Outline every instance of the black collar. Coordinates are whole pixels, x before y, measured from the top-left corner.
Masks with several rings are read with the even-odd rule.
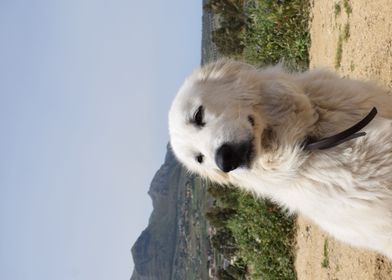
[[[344,142],[366,135],[366,132],[358,132],[373,120],[377,113],[377,108],[373,107],[366,117],[351,127],[337,134],[322,139],[317,141],[309,136],[305,141],[303,145],[304,150],[321,150],[331,148],[336,146]]]

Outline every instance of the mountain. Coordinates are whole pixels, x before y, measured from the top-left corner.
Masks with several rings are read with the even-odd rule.
[[[177,162],[168,144],[167,152],[164,163],[155,175],[150,186],[149,194],[153,202],[153,211],[150,217],[148,226],[139,237],[131,250],[135,266],[131,280],[167,280],[208,279],[208,273],[209,263],[213,254],[208,234],[209,227],[204,212],[211,206],[212,202],[207,193],[205,183],[199,178],[191,175]]]
[[[132,248],[132,253],[135,265],[135,268],[131,280],[148,280],[171,279],[172,269],[172,264],[176,246],[177,230],[177,209],[178,189],[184,185],[185,175],[183,170],[174,157],[169,146],[168,147],[164,163],[153,178],[149,192],[148,192],[153,202],[153,211],[150,217],[148,226],[142,233]]]

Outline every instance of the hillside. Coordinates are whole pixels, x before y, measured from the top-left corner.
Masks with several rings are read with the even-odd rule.
[[[196,279],[200,277],[207,279],[208,270],[207,265],[208,259],[207,252],[211,252],[207,233],[207,223],[202,213],[208,206],[205,188],[200,180],[188,174],[175,159],[169,146],[164,163],[155,175],[152,181],[149,194],[153,202],[153,210],[147,227],[142,233],[132,248],[132,253],[135,265],[131,280]]]
[[[170,279],[171,269],[176,241],[176,234],[177,216],[176,205],[178,189],[184,178],[181,168],[175,160],[169,149],[164,163],[155,175],[152,181],[149,194],[153,202],[153,211],[150,217],[148,226],[142,233],[132,248],[132,253],[135,265],[135,268],[131,280],[163,279]]]

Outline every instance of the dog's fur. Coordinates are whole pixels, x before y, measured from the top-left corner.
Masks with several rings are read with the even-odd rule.
[[[262,69],[257,69],[247,64],[230,60],[221,60],[198,69],[186,80],[176,96],[169,113],[169,128],[172,148],[177,158],[191,171],[222,184],[233,184],[260,196],[267,197],[295,212],[305,215],[338,239],[356,246],[372,249],[392,258],[392,99],[387,90],[382,89],[371,83],[340,78],[327,70],[314,70],[302,73],[287,73],[279,66]],[[319,139],[338,133],[362,119],[375,106],[379,113],[373,121],[363,129],[367,135],[326,150],[306,151],[302,148],[307,136]],[[226,173],[220,170],[215,161],[217,149],[225,143],[237,143],[249,139],[253,142],[253,155],[249,164]],[[194,113],[203,105],[202,125],[195,124]]]

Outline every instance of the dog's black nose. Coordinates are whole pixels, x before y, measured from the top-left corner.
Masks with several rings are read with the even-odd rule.
[[[229,172],[236,169],[240,166],[247,165],[249,164],[251,149],[251,142],[245,142],[238,144],[226,143],[219,147],[216,153],[215,157],[215,161],[218,167],[224,172]]]

